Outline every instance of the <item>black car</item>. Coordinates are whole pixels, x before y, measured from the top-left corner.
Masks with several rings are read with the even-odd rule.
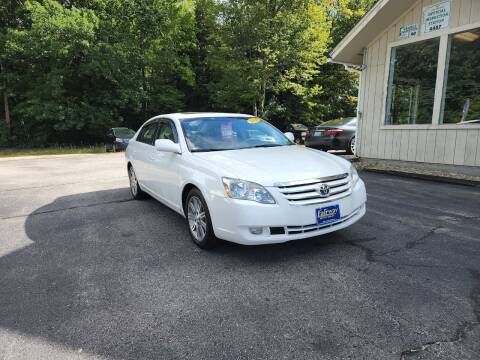
[[[297,123],[293,123],[288,127],[286,131],[288,132],[292,132],[294,134],[295,142],[295,143],[299,144],[303,144],[305,139],[306,134],[308,130],[308,129],[305,125]]]
[[[106,132],[105,145],[106,152],[111,151],[115,152],[119,150],[126,150],[129,140],[135,135],[135,131],[131,129],[122,127],[112,128]]]
[[[305,141],[305,146],[327,151],[328,150],[343,150],[352,155],[355,151],[355,137],[357,126],[357,118],[351,117],[349,118],[344,118],[325,122],[321,125],[316,127],[308,132]]]

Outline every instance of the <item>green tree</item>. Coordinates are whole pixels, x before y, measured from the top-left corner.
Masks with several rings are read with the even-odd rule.
[[[11,67],[7,77],[13,80],[16,105],[13,114],[22,120],[22,127],[17,128],[17,135],[23,136],[23,141],[32,144],[59,142],[77,143],[99,141],[106,127],[127,123],[133,127],[137,126],[149,116],[160,112],[175,111],[184,107],[184,92],[194,84],[187,51],[193,44],[193,19],[192,6],[189,2],[165,1],[146,2],[138,0],[127,0],[71,1],[63,5],[53,0],[46,0],[41,3],[36,1],[29,1],[24,5],[30,16],[31,25],[22,29],[8,29],[6,36],[4,58]]]
[[[136,128],[150,116],[165,112],[213,110],[254,113],[267,118],[282,127],[292,122],[303,122],[312,125],[321,120],[353,113],[356,105],[357,75],[338,65],[326,63],[328,53],[372,4],[371,0],[190,0],[27,0],[8,0],[0,5],[0,86],[4,124],[12,124],[13,139],[19,144],[41,145],[52,143],[91,143],[100,140],[106,127],[125,125]]]
[[[210,61],[212,55],[220,45],[219,16],[220,7],[216,0],[197,0],[194,4],[194,35],[195,33],[194,43],[190,50],[190,56],[195,84],[193,88],[187,95],[187,106],[190,110],[201,111],[211,111],[215,109],[215,105],[213,104],[211,99],[209,85],[213,80],[213,72],[212,65]]]
[[[325,9],[313,1],[276,1],[270,0],[262,2],[250,0],[233,0],[221,4],[219,28],[221,39],[220,44],[210,58],[214,75],[210,86],[212,98],[217,107],[223,107],[237,111],[246,111],[268,116],[280,96],[286,92],[299,97],[305,97],[311,89],[307,89],[307,83],[315,75],[317,64],[325,62],[330,24]]]
[[[319,64],[317,74],[309,86],[318,90],[309,99],[309,111],[304,114],[304,122],[310,125],[314,125],[320,122],[341,117],[355,116],[357,105],[359,72],[354,70],[347,69],[342,65],[329,63]],[[328,53],[338,44],[373,5],[377,0],[324,0],[323,3],[328,13],[332,23]]]
[[[12,87],[16,105],[12,112],[13,116],[21,119],[25,134],[35,134],[35,138],[27,139],[39,144],[47,140],[49,134],[55,131],[82,127],[86,122],[85,117],[93,110],[84,101],[78,86],[78,68],[85,60],[95,37],[95,30],[98,26],[98,19],[92,11],[77,9],[64,9],[57,1],[45,0],[43,5],[37,2],[26,2],[25,9],[31,13],[31,24],[30,28],[8,29],[5,45],[5,55],[7,66],[10,70],[7,76]]]
[[[0,91],[2,94],[2,103],[0,107],[3,111],[1,111],[5,122],[0,123],[0,146],[7,144],[11,133],[12,122],[10,113],[11,105],[11,99],[12,93],[8,79],[9,70],[5,56],[5,48],[8,29],[18,28],[25,25],[27,19],[23,7],[23,0],[8,0],[0,3]]]

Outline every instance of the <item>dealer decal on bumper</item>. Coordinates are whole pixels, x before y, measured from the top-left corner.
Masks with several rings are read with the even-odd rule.
[[[316,210],[316,215],[317,223],[318,225],[322,225],[332,223],[340,220],[341,218],[339,205],[334,205],[330,206],[317,209]]]

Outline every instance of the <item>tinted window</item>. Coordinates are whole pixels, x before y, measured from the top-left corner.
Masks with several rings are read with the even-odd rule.
[[[177,135],[175,130],[174,125],[171,121],[167,120],[163,120],[159,123],[157,139],[167,139],[177,143]]]
[[[320,127],[329,126],[334,126],[351,125],[355,125],[356,123],[356,118],[342,118],[340,119],[332,120],[325,122],[324,123],[320,125]]]
[[[409,124],[427,124],[432,122],[433,108],[435,93],[439,47],[440,39],[436,38],[392,48],[391,56],[387,99],[386,112],[386,124],[396,125]]]
[[[475,29],[451,35],[449,37],[445,78],[444,92],[441,122],[446,123],[455,123],[480,119],[480,29]]]
[[[157,122],[153,122],[146,125],[142,128],[142,130],[137,139],[137,141],[152,145],[154,144],[155,136],[158,123]]]
[[[128,139],[132,138],[135,134],[136,133],[132,130],[128,128],[115,128],[113,130],[116,137],[124,139]]]

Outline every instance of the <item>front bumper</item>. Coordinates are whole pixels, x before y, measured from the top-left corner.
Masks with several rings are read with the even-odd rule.
[[[366,211],[366,191],[363,181],[359,180],[350,195],[334,201],[311,205],[291,205],[275,187],[267,188],[278,203],[274,205],[261,204],[249,201],[234,200],[216,195],[211,197],[209,203],[209,208],[215,235],[224,240],[247,245],[254,245],[280,243],[322,235],[348,227],[363,217]],[[340,206],[341,219],[334,223],[326,225],[316,225],[316,209],[336,204]],[[262,234],[254,235],[250,231],[252,227],[263,228]],[[272,228],[283,228],[284,233],[276,234],[271,234]]]

